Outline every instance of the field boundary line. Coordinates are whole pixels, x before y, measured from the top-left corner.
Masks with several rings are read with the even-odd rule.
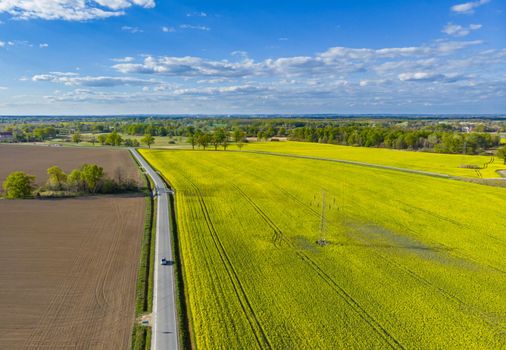
[[[295,158],[324,161],[339,163],[352,165],[366,167],[403,172],[408,173],[428,176],[441,178],[458,180],[462,178],[462,177],[455,176],[444,174],[406,168],[397,167],[385,165],[362,162],[349,160],[320,157],[291,154],[272,152],[264,151],[244,150],[242,151],[230,150],[230,152],[245,153],[249,153],[285,157]]]

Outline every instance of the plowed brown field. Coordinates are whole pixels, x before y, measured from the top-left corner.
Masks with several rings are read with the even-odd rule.
[[[124,149],[88,148],[62,147],[0,144],[0,182],[2,182],[9,173],[16,170],[23,171],[29,174],[36,176],[36,183],[42,185],[47,179],[47,169],[52,166],[57,165],[67,172],[79,167],[86,163],[91,163],[99,165],[103,167],[108,176],[112,177],[116,177],[119,169],[121,169],[122,175],[137,180],[139,176],[137,169],[134,164],[128,151]]]
[[[134,316],[135,288],[145,206],[145,198],[132,196],[98,196],[75,199],[47,200],[0,200],[0,349],[125,349],[129,347]],[[0,146],[0,180],[4,179],[7,172],[20,169],[42,177],[47,167],[58,164],[68,170],[85,162],[101,164],[108,171],[115,171],[115,167],[121,167],[132,176],[137,176],[135,164],[126,151],[75,149],[60,149],[56,152],[50,147]],[[15,157],[6,156],[9,150],[14,150]],[[33,166],[32,162],[38,162],[39,168]]]

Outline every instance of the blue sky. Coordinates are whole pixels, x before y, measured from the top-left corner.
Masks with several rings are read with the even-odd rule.
[[[0,0],[0,114],[17,114],[244,113],[506,113],[506,0],[347,1],[264,1],[80,0]]]

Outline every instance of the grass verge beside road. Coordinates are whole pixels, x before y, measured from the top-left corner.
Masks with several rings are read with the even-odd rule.
[[[153,278],[155,249],[156,229],[155,225],[156,215],[156,203],[152,195],[153,184],[151,179],[145,174],[146,207],[144,233],[141,248],[141,255],[137,278],[136,295],[136,305],[135,309],[136,321],[133,327],[132,334],[132,349],[139,350],[150,349],[151,345],[151,328],[140,324],[139,321],[142,316],[152,312],[153,284]]]
[[[176,277],[175,281],[176,287],[176,303],[178,315],[178,330],[181,347],[187,349],[192,349],[194,343],[188,315],[187,294],[185,289],[184,278],[183,260],[182,259],[178,231],[176,209],[174,195],[170,194],[169,197],[169,205],[173,246],[173,254],[175,262],[175,273]],[[168,187],[172,188],[166,179],[162,176]]]

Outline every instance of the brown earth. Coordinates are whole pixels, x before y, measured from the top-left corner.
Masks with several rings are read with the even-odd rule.
[[[135,290],[145,207],[144,196],[96,196],[83,198],[52,200],[0,200],[0,349],[126,349],[130,347],[132,327],[135,315]],[[107,170],[119,165],[134,176],[137,168],[126,151],[100,150],[98,159],[93,158],[95,150],[71,149],[55,152],[50,148],[5,146],[0,148],[0,178],[10,171],[21,169],[32,170],[32,174],[43,174],[40,170],[29,163],[36,157],[39,166],[45,168],[55,164],[72,167],[80,165],[83,161],[101,164]],[[6,150],[13,150],[17,157],[6,155]],[[90,152],[90,156],[86,156],[83,151]]]
[[[114,178],[121,172],[123,177],[139,180],[139,174],[131,158],[130,153],[126,149],[88,148],[64,147],[39,146],[25,145],[0,144],[0,183],[4,181],[8,174],[13,171],[23,171],[29,174],[36,176],[36,183],[40,185],[44,184],[47,179],[47,169],[56,165],[68,172],[81,166],[86,163],[92,163],[103,167],[107,175]]]

